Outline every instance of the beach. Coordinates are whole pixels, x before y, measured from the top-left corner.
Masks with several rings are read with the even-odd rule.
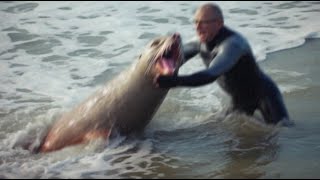
[[[174,1],[126,2],[106,1],[102,2],[4,1],[0,4],[0,178],[6,179],[25,178],[31,179],[68,178],[78,178],[82,179],[95,178],[124,179],[159,178],[212,178],[320,178],[320,158],[320,113],[318,105],[320,98],[320,57],[320,3],[315,1],[257,1],[253,2],[217,1],[224,13],[226,25],[243,35],[248,41],[261,69],[275,81],[282,94],[291,119],[295,125],[291,127],[286,127],[267,125],[256,116],[250,117],[234,113],[227,117],[222,115],[228,104],[229,98],[216,83],[194,88],[175,88],[171,89],[155,115],[139,138],[125,137],[117,137],[107,142],[99,140],[77,146],[73,146],[47,154],[35,154],[24,147],[37,148],[52,124],[65,112],[70,110],[135,62],[150,41],[156,37],[174,32],[179,32],[184,43],[195,37],[195,28],[192,22],[195,9],[204,2],[192,1]],[[181,67],[178,74],[191,74],[206,68],[199,55]]]

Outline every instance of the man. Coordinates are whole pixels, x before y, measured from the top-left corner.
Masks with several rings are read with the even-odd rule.
[[[198,8],[195,14],[194,21],[196,28],[198,39],[190,42],[184,46],[185,62],[199,53],[207,69],[190,75],[178,76],[177,75],[168,77],[160,76],[155,79],[156,86],[163,88],[168,88],[180,86],[196,87],[208,84],[217,81],[221,88],[231,96],[231,106],[228,112],[232,112],[236,111],[245,113],[252,116],[256,108],[260,110],[266,123],[271,124],[276,124],[281,121],[288,122],[289,117],[280,92],[275,83],[265,74],[261,71],[257,64],[249,44],[244,37],[225,26],[222,11],[216,4],[208,3]]]

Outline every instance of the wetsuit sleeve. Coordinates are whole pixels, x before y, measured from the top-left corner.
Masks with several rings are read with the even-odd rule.
[[[247,52],[247,44],[242,40],[236,36],[237,37],[231,37],[221,44],[218,50],[217,54],[213,60],[209,68],[205,70],[189,75],[173,76],[159,76],[158,81],[159,87],[167,88],[171,87],[180,86],[188,86],[193,87],[205,85],[214,81],[221,75],[230,70],[237,62],[243,54]]]

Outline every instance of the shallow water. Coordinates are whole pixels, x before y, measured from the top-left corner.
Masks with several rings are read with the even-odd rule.
[[[320,43],[312,38],[319,37],[320,23],[317,18],[320,14],[320,4],[316,2],[217,2],[223,9],[226,24],[240,32],[248,39],[261,66],[278,84],[283,94],[290,114],[296,125],[290,128],[266,126],[257,119],[235,114],[222,119],[221,113],[227,105],[228,99],[215,83],[201,88],[178,88],[171,91],[141,138],[130,138],[118,137],[108,143],[98,140],[88,145],[81,145],[46,154],[33,154],[20,148],[27,145],[37,146],[51,124],[55,119],[81,101],[130,65],[151,39],[157,36],[176,31],[180,32],[184,42],[195,35],[191,22],[193,13],[200,2],[10,2],[0,2],[0,102],[0,178],[314,178],[319,177],[319,112],[317,107],[319,100],[319,62],[317,57]],[[197,56],[194,61],[189,62],[181,69],[180,74],[194,72],[205,67]],[[304,44],[307,38],[311,38],[303,47],[296,49],[288,49]],[[285,50],[278,53],[271,53],[279,50]]]

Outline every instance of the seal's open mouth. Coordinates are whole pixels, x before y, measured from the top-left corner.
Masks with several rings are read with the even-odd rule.
[[[163,75],[173,75],[178,67],[181,60],[181,46],[180,48],[181,42],[180,35],[178,34],[174,34],[172,37],[172,43],[165,48],[160,55],[157,60],[156,65],[157,70],[158,74]]]

